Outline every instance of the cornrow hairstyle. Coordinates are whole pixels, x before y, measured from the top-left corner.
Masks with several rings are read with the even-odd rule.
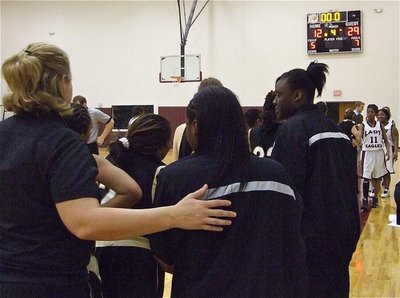
[[[293,69],[281,75],[276,81],[276,82],[282,79],[286,79],[288,83],[291,87],[291,91],[299,90],[303,90],[306,99],[308,103],[312,103],[314,99],[315,95],[315,90],[317,90],[317,97],[321,96],[323,88],[326,82],[326,74],[329,73],[327,65],[323,63],[319,63],[316,61],[312,61],[307,68],[307,70],[301,69]]]
[[[160,149],[164,148],[168,143],[171,137],[171,129],[169,121],[160,115],[148,113],[139,116],[130,124],[126,137],[129,142],[129,148],[125,148],[123,144],[119,140],[110,145],[110,152],[109,160],[122,169],[130,162],[130,155],[138,153],[148,155],[153,155],[158,153]]]
[[[371,108],[372,109],[376,112],[374,113],[378,113],[378,109],[379,110],[377,106],[378,105],[372,104],[370,104],[367,106],[367,110]]]
[[[209,86],[196,93],[186,109],[187,122],[192,123],[195,119],[197,122],[197,138],[198,146],[196,150],[196,154],[210,156],[216,158],[216,165],[213,171],[210,175],[208,183],[214,185],[219,182],[226,175],[230,175],[243,171],[243,166],[250,157],[249,147],[247,137],[247,132],[241,106],[235,94],[230,90],[224,87]],[[245,177],[246,173],[242,173],[242,177]]]
[[[379,108],[378,112],[383,112],[386,116],[386,120],[390,120],[391,116],[391,115],[390,111],[386,108],[385,107],[380,109]]]
[[[72,114],[65,117],[64,118],[65,122],[66,122],[68,127],[76,132],[81,135],[84,140],[87,141],[88,134],[90,130],[91,124],[91,119],[88,110],[83,106],[77,103],[72,103],[71,106],[72,110]]]
[[[17,114],[21,114],[27,112],[32,112],[38,115],[55,112],[63,116],[71,111],[68,103],[65,103],[64,97],[64,91],[59,82],[63,79],[71,80],[71,75],[68,56],[65,52],[56,46],[44,43],[34,43],[29,45],[23,50],[7,59],[2,66],[2,74],[9,87],[10,92],[3,97],[3,104],[6,110],[12,111]]]

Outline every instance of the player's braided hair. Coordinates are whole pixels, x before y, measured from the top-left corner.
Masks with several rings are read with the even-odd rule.
[[[171,136],[171,129],[169,121],[160,115],[154,114],[144,114],[137,117],[130,125],[126,137],[129,143],[129,146],[125,146],[120,140],[110,145],[110,160],[118,166],[123,168],[129,161],[130,154],[140,153],[141,154],[150,155],[157,154],[159,150],[166,146],[170,140]]]

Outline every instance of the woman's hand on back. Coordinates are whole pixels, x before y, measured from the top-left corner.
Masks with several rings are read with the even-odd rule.
[[[209,200],[207,201],[199,199],[207,192],[208,185],[205,185],[197,191],[189,194],[176,204],[173,206],[174,211],[172,214],[175,227],[190,230],[222,231],[224,226],[229,226],[233,222],[229,219],[236,217],[236,213],[232,211],[221,209],[215,209],[218,208],[227,207],[231,205],[230,200]]]

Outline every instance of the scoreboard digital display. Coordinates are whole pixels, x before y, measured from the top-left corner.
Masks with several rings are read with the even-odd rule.
[[[337,11],[307,14],[307,53],[310,54],[328,53],[351,52],[362,52],[361,17],[361,10],[355,10],[353,11]]]

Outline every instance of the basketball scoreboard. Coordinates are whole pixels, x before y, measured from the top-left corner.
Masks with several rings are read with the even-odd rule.
[[[307,14],[307,53],[310,54],[328,53],[351,52],[362,52],[361,10],[354,10],[352,11],[336,11]]]

